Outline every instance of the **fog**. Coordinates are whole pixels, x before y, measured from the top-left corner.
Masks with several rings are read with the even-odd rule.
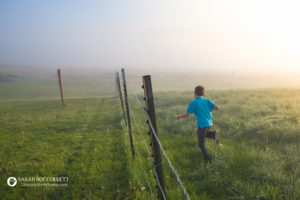
[[[300,28],[296,25],[300,16],[298,11],[299,1],[273,1],[269,0],[253,1],[246,1],[230,0],[225,2],[216,0],[208,1],[97,1],[31,1],[22,2],[4,1],[0,2],[0,65],[6,67],[31,67],[55,70],[59,67],[100,71],[113,71],[124,66],[133,73],[152,73],[156,72],[167,73],[172,72],[190,74],[204,73],[203,72],[222,74],[269,76],[275,77],[300,74]]]

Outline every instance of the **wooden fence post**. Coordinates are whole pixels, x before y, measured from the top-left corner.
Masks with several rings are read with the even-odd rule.
[[[120,81],[119,77],[119,73],[117,71],[116,73],[116,84],[119,97],[121,102],[121,106],[123,115],[124,123],[125,121],[125,126],[127,126],[127,124],[124,108],[123,99],[121,89]]]
[[[160,148],[156,138],[153,134],[152,128],[150,127],[150,123],[148,122],[149,126],[149,130],[151,142],[154,166],[156,171],[157,177],[160,183],[161,189],[158,186],[158,195],[159,199],[164,199],[163,194],[165,192],[164,175],[162,165],[160,150]],[[146,107],[146,111],[149,116],[152,125],[154,130],[158,137],[157,127],[154,102],[152,87],[151,78],[150,74],[146,76],[143,76],[143,86],[144,90]],[[160,190],[162,189],[163,191]]]
[[[123,83],[124,96],[126,108],[127,120],[127,126],[129,131],[129,135],[131,150],[132,156],[132,160],[134,160],[134,149],[132,135],[131,125],[130,116],[128,101],[127,92],[126,81],[125,77],[125,73],[124,68],[121,69],[122,73]]]
[[[65,105],[64,100],[64,94],[63,89],[62,76],[61,69],[59,69],[57,70],[58,78],[58,82],[59,84],[61,97],[61,101],[63,106]]]

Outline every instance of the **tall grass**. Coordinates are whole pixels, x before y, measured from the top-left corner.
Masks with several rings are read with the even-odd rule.
[[[151,158],[148,154],[142,139],[133,123],[132,123],[136,160],[131,159],[128,131],[122,120],[119,98],[86,98],[66,99],[67,106],[62,109],[59,100],[34,100],[1,102],[0,109],[0,180],[1,199],[152,199],[151,191],[156,199],[157,191]],[[223,90],[207,91],[207,97],[221,105],[221,110],[214,113],[214,129],[220,132],[222,146],[215,146],[212,140],[206,139],[207,148],[213,159],[211,164],[204,165],[201,151],[197,145],[196,120],[192,117],[180,121],[175,120],[176,114],[185,112],[189,102],[193,100],[193,92],[158,92],[154,94],[159,137],[169,158],[175,167],[192,199],[300,199],[300,149],[299,144],[300,90],[272,89],[260,89],[258,90]],[[9,176],[69,176],[68,187],[8,187],[6,181]],[[185,199],[178,185],[174,176],[163,159],[163,166],[167,199]],[[146,116],[131,96],[130,103],[148,147],[150,148]],[[136,151],[140,151],[142,168]],[[148,188],[147,177],[151,190]]]
[[[196,122],[193,118],[175,121],[176,114],[185,112],[189,102],[193,100],[193,93],[183,92],[155,93],[158,132],[160,139],[169,156],[179,173],[193,199],[300,199],[300,161],[299,152],[300,128],[299,124],[300,108],[300,90],[269,89],[247,90],[208,91],[206,96],[221,106],[221,111],[213,113],[215,124],[213,128],[221,133],[221,146],[215,146],[212,140],[206,140],[207,149],[214,159],[211,164],[204,165],[201,152],[197,145]],[[167,193],[170,199],[182,199],[183,195],[176,183],[175,179],[165,163],[164,164]],[[137,105],[134,109],[138,116],[139,123],[143,128],[144,136],[148,139],[147,128],[143,114]],[[134,105],[134,98],[130,102]],[[137,137],[138,143],[142,142]]]

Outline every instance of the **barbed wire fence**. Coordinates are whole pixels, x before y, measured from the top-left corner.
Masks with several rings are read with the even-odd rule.
[[[135,125],[136,128],[139,134],[143,141],[143,143],[148,154],[149,158],[152,158],[150,151],[146,143],[146,141],[137,123],[137,121],[133,111],[130,105],[130,108],[133,118]],[[155,177],[157,181],[159,189],[162,193],[163,195],[163,199],[165,200],[166,198],[161,185],[160,182],[157,177],[159,176],[157,175],[154,167],[153,165],[154,174],[155,172]],[[147,180],[147,181],[151,194],[153,197],[154,198],[152,190],[150,187],[148,179]],[[139,160],[141,163],[141,159],[139,151],[138,154]],[[147,178],[147,177],[144,167],[143,168],[144,174],[146,178]],[[138,152],[138,149],[137,150]]]
[[[155,180],[156,178],[158,193],[158,198],[161,199],[166,200],[167,198],[166,192],[164,184],[164,178],[162,168],[162,163],[160,159],[160,151],[165,159],[167,165],[176,179],[178,185],[182,191],[185,199],[189,200],[190,198],[188,193],[181,180],[179,175],[172,164],[165,151],[161,143],[157,134],[156,127],[155,113],[154,109],[153,95],[151,81],[151,76],[143,76],[144,83],[143,87],[145,92],[145,98],[144,98],[146,106],[143,105],[137,95],[126,85],[124,68],[122,69],[123,81],[123,87],[127,88],[124,91],[124,97],[125,105],[128,105],[127,112],[127,120],[124,114],[124,122],[127,122],[127,127],[129,130],[131,149],[131,153],[136,151],[139,165],[143,174],[145,181],[146,182],[152,199],[154,199],[154,191],[152,188],[143,163],[142,158],[141,150],[138,144],[134,146],[132,140],[137,141],[137,136],[141,139],[145,147],[147,154],[152,161],[153,165],[152,164]],[[138,106],[142,110],[145,115],[147,122],[149,126],[149,133],[151,142],[150,145],[152,148],[152,155],[149,148],[136,119],[136,116],[129,101],[127,97],[127,90],[130,93]],[[134,124],[138,134],[136,135],[132,134],[131,125],[128,126],[130,114],[131,114]],[[119,95],[120,97],[122,107],[123,105],[123,101],[121,89],[120,84],[118,84]],[[120,83],[119,76],[116,76],[116,83]],[[123,106],[121,110],[124,110]],[[141,180],[140,176],[138,180]],[[132,153],[133,157],[135,155]],[[153,105],[149,105],[152,103]]]

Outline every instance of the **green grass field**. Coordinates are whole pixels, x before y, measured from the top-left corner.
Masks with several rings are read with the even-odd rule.
[[[151,199],[151,194],[138,158],[134,161],[131,160],[129,140],[127,130],[122,119],[119,99],[115,97],[95,97],[91,98],[66,98],[66,107],[61,107],[59,99],[43,100],[1,101],[0,109],[0,180],[1,199]],[[176,114],[185,112],[187,105],[193,98],[192,92],[155,92],[156,111],[159,137],[169,157],[184,183],[192,199],[300,199],[300,161],[299,154],[300,128],[299,124],[300,108],[300,89],[258,89],[256,90],[222,90],[208,91],[206,96],[222,106],[220,111],[214,113],[215,124],[213,128],[221,132],[221,146],[215,146],[211,140],[206,141],[207,148],[213,159],[212,163],[207,165],[203,164],[201,152],[197,145],[197,139],[195,121],[192,117],[179,121],[175,120]],[[68,187],[8,187],[6,181],[9,176],[69,176]],[[132,123],[135,151],[139,151],[152,191],[156,199],[157,193],[151,160],[148,155],[141,137],[138,133],[136,127]],[[183,195],[165,161],[163,165],[168,199],[183,199]],[[134,112],[143,135],[149,145],[148,129],[145,116],[132,97],[130,97],[130,104]]]
[[[129,185],[128,158],[125,152],[124,137],[120,121],[119,109],[116,99],[108,98],[89,98],[87,99],[68,99],[67,107],[62,107],[59,101],[55,100],[31,101],[13,102],[1,104],[0,139],[1,153],[0,151],[0,173],[1,181],[0,185],[1,199],[121,199],[132,196]],[[69,177],[68,187],[23,187],[17,186],[13,188],[8,187],[5,180],[11,176],[18,177],[65,176]]]
[[[222,146],[215,146],[212,141],[206,141],[209,153],[213,156],[213,162],[207,166],[203,164],[201,152],[197,145],[196,124],[195,120],[191,118],[178,121],[175,120],[176,113],[184,113],[193,96],[190,92],[156,93],[156,102],[158,123],[160,138],[169,156],[179,173],[193,199],[300,199],[300,161],[299,154],[300,128],[299,124],[300,108],[300,90],[292,90],[276,89],[270,90],[265,89],[261,90],[244,90],[210,91],[206,96],[222,106],[221,110],[214,113],[216,125],[212,128],[220,131]],[[167,191],[170,199],[181,199],[182,195],[175,182],[175,178],[171,174],[165,163],[164,168],[167,175]],[[143,115],[136,106],[135,109],[138,114],[139,124],[145,124]],[[142,144],[139,140],[140,148],[143,149]],[[148,131],[145,125],[144,132]]]

